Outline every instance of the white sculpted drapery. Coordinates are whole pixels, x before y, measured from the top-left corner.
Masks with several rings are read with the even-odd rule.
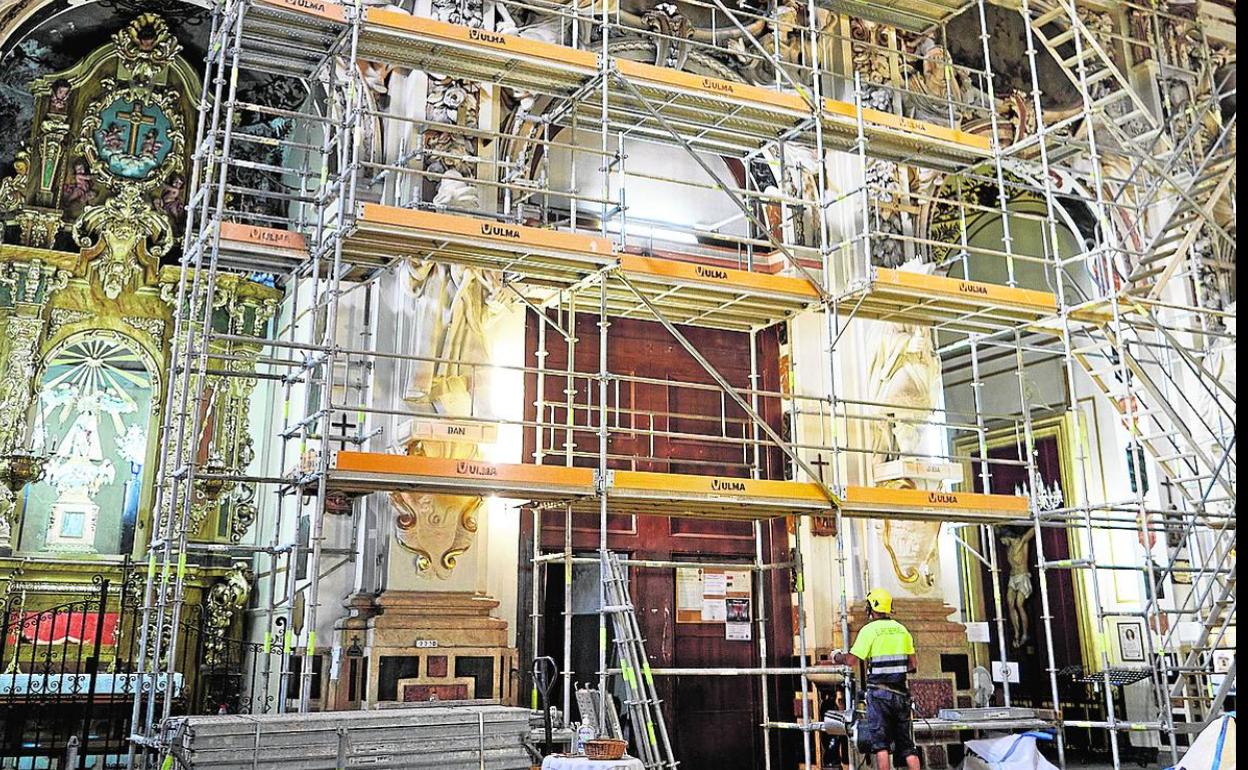
[[[923,455],[929,420],[938,406],[941,367],[930,330],[924,327],[881,322],[868,342],[871,352],[867,370],[867,400],[873,404],[865,407],[869,445],[877,464],[892,459],[905,459]],[[896,578],[915,594],[930,593],[934,588],[937,563],[937,545],[940,522],[884,521],[879,524],[881,537]],[[926,488],[931,482],[920,479],[902,478],[876,483],[891,488]]]
[[[411,302],[409,315],[415,322],[415,340],[410,352],[426,359],[415,362],[405,398],[418,414],[446,418],[491,419],[489,348],[490,327],[497,317],[501,279],[495,272],[423,261],[411,261],[405,277]],[[482,497],[404,492],[390,495],[396,508],[395,533],[399,542],[416,555],[417,571],[443,579],[450,578],[459,557],[471,547],[477,532],[477,516],[482,503]],[[466,460],[480,459],[480,444],[412,437],[405,439],[403,449],[408,455]]]

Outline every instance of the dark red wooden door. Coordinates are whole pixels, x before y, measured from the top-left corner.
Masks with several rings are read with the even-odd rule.
[[[702,367],[658,323],[613,319],[609,329],[608,370],[624,379],[608,383],[611,435],[608,450],[611,468],[748,477],[753,455],[738,439],[751,434],[747,416],[722,394]],[[755,677],[660,677],[659,684],[678,758],[686,766],[745,770],[761,765],[761,689]],[[676,575],[670,569],[631,569],[630,583],[652,668],[702,668],[758,666],[757,641],[728,641],[723,623],[676,623]],[[690,561],[752,561],[756,545],[752,523],[629,515],[623,512],[608,519],[609,548],[637,558]],[[683,329],[700,352],[734,387],[749,388],[749,338],[744,334],[697,329]],[[574,436],[576,465],[597,466],[599,395],[596,382],[577,380]],[[776,620],[791,617],[788,573],[772,573],[765,584],[770,618],[769,663],[788,662],[792,647],[792,627]],[[548,571],[544,595],[541,650],[559,659],[562,648],[563,573],[559,566]],[[587,613],[575,616],[573,623],[574,663],[578,683],[595,681],[597,617]],[[578,318],[574,371],[597,372],[599,358],[597,317]],[[777,343],[773,333],[758,337],[760,389],[778,391]],[[594,554],[599,544],[597,515],[575,514],[572,529],[573,549],[579,553]],[[540,540],[543,551],[561,551],[564,544],[564,511],[544,512]],[[765,559],[783,560],[788,547],[783,521],[764,523]],[[567,368],[567,349],[558,335],[548,335],[547,369]],[[567,378],[546,376],[544,392],[547,403],[566,400]],[[764,477],[782,478],[780,453],[768,450],[760,460]],[[527,348],[531,367],[537,363],[536,315],[530,314]],[[774,428],[779,423],[779,403],[764,398],[759,409]],[[559,431],[555,443],[544,461],[563,464],[565,432]],[[525,436],[527,457],[532,458],[537,445],[536,431]],[[557,406],[546,413],[566,422],[567,410]],[[596,569],[578,571],[578,579],[597,580]],[[522,519],[522,541],[531,536],[528,515]],[[536,395],[536,377],[529,377],[527,394]],[[537,398],[526,398],[532,419]]]
[[[1033,592],[1026,602],[1031,633],[1025,645],[1017,646],[1007,621],[1007,649],[1010,659],[1019,662],[1019,682],[1010,686],[1013,703],[1018,706],[1052,708],[1051,682],[1048,673],[1048,644],[1044,624],[1034,540],[1029,548],[1028,562],[1032,567]],[[1052,623],[1055,666],[1060,670],[1083,665],[1078,623],[1072,621],[1079,616],[1072,573],[1068,570],[1054,569],[1047,572],[1047,588],[1051,612],[1054,618],[1070,618],[1072,622]],[[1061,465],[1060,448],[1056,437],[1048,436],[1036,440],[1036,463],[1041,482],[1046,488],[1061,487]],[[1028,488],[1028,469],[1024,466],[990,462],[992,493],[1011,494]],[[1071,552],[1066,529],[1045,527],[1041,533],[1044,556],[1049,560],[1068,559]],[[989,457],[996,460],[1017,461],[1021,452],[1016,447],[1005,446],[989,450]],[[1009,575],[1006,546],[998,541],[994,545],[1002,572],[1001,578],[1004,602],[1004,587]],[[981,565],[982,585],[986,587],[986,609],[990,618],[995,618],[991,589],[991,573]],[[998,657],[997,626],[991,622],[991,648],[994,659]],[[974,491],[982,492],[982,479],[976,466],[974,477]]]

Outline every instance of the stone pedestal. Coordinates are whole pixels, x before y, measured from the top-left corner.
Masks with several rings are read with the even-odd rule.
[[[367,695],[368,706],[389,702],[422,702],[432,700],[491,699],[507,704],[513,703],[519,674],[516,649],[508,646],[508,622],[491,616],[500,603],[485,595],[465,592],[388,591],[374,598],[357,597],[348,603],[353,615],[339,624],[343,647],[349,649],[353,637],[359,638],[360,653],[366,664],[354,691]],[[345,675],[338,689],[340,698],[349,695],[350,683]],[[343,704],[358,702],[358,694],[354,699],[347,697]]]

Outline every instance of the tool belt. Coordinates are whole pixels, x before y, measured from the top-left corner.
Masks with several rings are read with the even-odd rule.
[[[875,689],[906,697],[910,697],[910,693],[906,690],[901,689],[878,683],[869,683],[866,688],[869,690]]]

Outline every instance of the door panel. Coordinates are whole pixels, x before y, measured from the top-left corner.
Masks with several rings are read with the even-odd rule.
[[[610,424],[679,435],[612,435],[608,449],[612,468],[744,477],[750,474],[752,458],[739,439],[752,433],[745,414],[714,386],[714,380],[657,323],[612,319],[607,364],[612,374],[640,378],[647,381],[613,381],[609,390]],[[676,754],[685,767],[745,770],[761,765],[760,704],[763,694],[756,677],[657,677]],[[676,579],[673,570],[630,569],[630,585],[651,667],[745,667],[759,665],[756,641],[727,641],[724,624],[675,623]],[[608,518],[608,544],[611,549],[637,558],[751,562],[755,552],[753,527],[749,522],[619,515]],[[687,336],[730,383],[739,388],[749,388],[748,335],[687,328]],[[544,589],[541,651],[562,659],[563,569],[553,564],[541,584]],[[577,615],[573,622],[575,682],[596,681],[597,618]],[[596,317],[578,318],[575,370],[592,373],[598,370]],[[577,413],[575,440],[578,465],[596,467],[598,413]],[[784,571],[768,571],[765,585],[771,618],[791,617],[789,574]],[[760,389],[779,391],[776,335],[759,333]],[[598,517],[589,514],[573,516],[572,543],[578,553],[595,554],[598,546]],[[547,553],[564,549],[564,512],[551,509],[541,515],[540,547]],[[772,665],[787,665],[792,648],[792,627],[773,622],[768,639]],[[764,525],[764,557],[775,562],[786,557],[788,537],[782,520]],[[548,335],[547,367],[567,368],[567,350],[558,336]],[[763,452],[760,463],[764,478],[783,478],[778,452]],[[565,399],[566,378],[547,377],[544,397],[550,402]],[[779,425],[779,403],[764,398],[759,409],[774,428]],[[536,365],[536,317],[530,315],[527,350],[529,365]],[[772,693],[773,715],[790,715],[792,701]],[[584,380],[575,398],[578,404],[597,404],[598,394],[580,392],[591,385]],[[527,597],[521,597],[520,629],[527,632]],[[528,515],[521,518],[522,539],[533,536]],[[526,435],[526,449],[531,453],[538,439],[531,429]],[[563,454],[550,454],[546,462],[564,463]],[[536,395],[536,378],[529,377],[529,392]],[[526,398],[532,420],[536,398]],[[705,386],[683,388],[669,380]],[[522,566],[521,591],[529,585]],[[578,572],[579,579],[597,580],[584,572]]]

